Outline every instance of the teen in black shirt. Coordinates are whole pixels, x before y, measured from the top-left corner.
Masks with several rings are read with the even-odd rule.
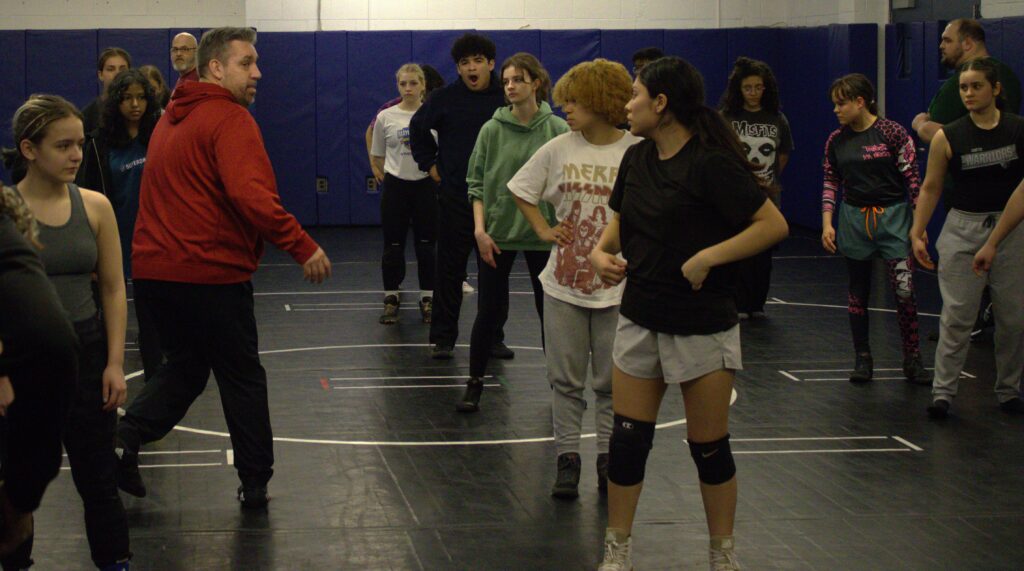
[[[755,254],[783,239],[788,231],[784,218],[760,189],[735,132],[716,111],[704,105],[703,79],[693,66],[680,58],[666,57],[646,65],[635,81],[632,98],[627,106],[632,133],[650,139],[631,148],[624,156],[610,203],[615,214],[589,258],[604,281],[616,284],[627,278],[614,350],[613,389],[614,424],[610,445],[608,524],[602,570],[632,569],[629,539],[660,404],[668,383],[680,384],[687,415],[690,450],[698,469],[711,539],[710,560],[721,569],[738,569],[732,539],[737,490],[734,465],[728,441],[728,412],[735,370],[741,368],[736,308],[732,293],[736,278],[728,264]]]
[[[1001,227],[998,255],[987,271],[980,276],[973,271],[974,257],[988,241],[1017,185],[1024,175],[1024,121],[1019,116],[1001,111],[1002,84],[998,81],[999,68],[988,59],[975,59],[961,66],[958,73],[960,95],[970,114],[941,127],[931,142],[927,170],[910,233],[915,257],[925,268],[935,268],[928,253],[925,230],[943,190],[942,182],[948,169],[953,181],[949,203],[951,207],[936,245],[940,260],[938,275],[943,304],[932,389],[933,403],[928,408],[929,417],[940,419],[946,417],[958,387],[958,380],[966,359],[970,335],[981,302],[984,286],[989,286],[995,323],[996,394],[1001,410],[1010,414],[1024,414],[1024,405],[1019,392],[1021,375],[1024,370],[1024,306],[1021,302],[1021,293],[1024,289],[1024,232],[1019,227],[1009,232]]]

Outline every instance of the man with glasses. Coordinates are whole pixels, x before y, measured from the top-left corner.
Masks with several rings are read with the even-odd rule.
[[[198,46],[196,38],[191,34],[187,32],[183,32],[176,35],[173,39],[170,51],[172,66],[180,75],[175,85],[174,91],[187,81],[198,81],[199,77],[196,64],[196,51]]]

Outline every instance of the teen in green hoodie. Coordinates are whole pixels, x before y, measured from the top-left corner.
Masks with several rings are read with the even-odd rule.
[[[482,128],[469,161],[467,176],[468,194],[473,207],[476,241],[481,261],[478,279],[478,311],[472,332],[470,351],[470,376],[465,394],[456,407],[459,412],[477,412],[487,364],[501,307],[508,304],[509,276],[518,251],[523,251],[529,270],[538,314],[543,322],[543,291],[538,278],[550,254],[550,244],[539,239],[517,208],[513,195],[507,189],[507,183],[538,149],[551,139],[570,130],[565,121],[553,114],[547,101],[550,85],[549,74],[534,56],[521,52],[504,60],[501,69],[501,77],[508,106],[500,107]],[[549,207],[544,213],[553,226],[554,217]]]

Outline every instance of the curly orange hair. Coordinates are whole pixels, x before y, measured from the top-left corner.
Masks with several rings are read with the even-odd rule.
[[[563,106],[568,102],[572,101],[604,119],[611,125],[618,125],[624,123],[626,119],[625,105],[630,100],[632,93],[632,80],[627,70],[622,64],[602,58],[577,64],[558,80],[555,86],[553,96],[556,105]]]

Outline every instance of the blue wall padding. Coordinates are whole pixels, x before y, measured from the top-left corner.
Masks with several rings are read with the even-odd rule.
[[[100,85],[97,74],[96,61],[98,55],[96,30],[68,30],[45,31],[28,30],[26,34],[26,90],[29,94],[36,93],[48,93],[59,94],[81,108],[96,98]]]
[[[160,29],[100,29],[98,33],[97,48],[100,52],[108,47],[119,47],[125,49],[131,55],[133,66],[138,67],[148,64],[156,66],[172,89],[174,83],[177,79],[177,73],[171,74],[170,49],[171,42],[168,38],[166,30]],[[97,81],[96,88],[98,94],[102,87]]]
[[[703,74],[706,96],[706,102],[709,106],[716,107],[726,84],[733,60],[729,59],[728,34],[723,28],[713,30],[665,30],[664,35],[664,50],[666,54],[679,56],[693,64]]]
[[[258,47],[263,75],[253,112],[259,123],[276,172],[282,201],[305,224],[379,224],[379,195],[366,190],[366,178],[370,173],[364,140],[365,129],[380,104],[396,95],[394,72],[402,64],[412,60],[436,66],[448,82],[458,80],[449,54],[452,43],[464,31],[260,33]],[[520,30],[485,31],[497,44],[496,66],[517,50],[531,52],[544,62],[554,82],[574,64],[601,56],[631,66],[631,55],[637,49],[653,45],[693,63],[704,75],[707,104],[716,107],[735,58],[742,55],[767,61],[778,75],[784,112],[790,119],[796,147],[782,181],[784,186],[783,211],[792,223],[814,227],[820,226],[821,155],[827,134],[837,126],[826,94],[829,83],[841,74],[860,71],[876,81],[877,27],[866,24],[821,27],[693,30]],[[5,55],[4,75],[0,87],[0,142],[10,146],[10,118],[29,93],[55,92],[83,107],[100,91],[94,64],[100,50],[112,44],[129,50],[136,65],[153,64],[165,72],[169,85],[178,79],[169,62],[170,41],[180,29],[151,30],[0,31],[0,52]],[[886,26],[886,115],[908,127],[914,115],[924,109],[949,72],[939,64],[937,48],[944,21]],[[984,21],[990,51],[1024,76],[1024,17]],[[907,35],[910,67],[907,77],[898,75],[897,57],[900,35]],[[315,176],[328,177],[328,193],[316,194]],[[934,242],[944,211],[940,207],[930,231]],[[187,30],[201,38],[201,29]],[[922,170],[927,156],[920,154]]]
[[[664,50],[665,38],[665,30],[644,29],[642,30],[602,30],[600,38],[600,57],[622,63],[632,74],[632,55],[638,50],[649,47],[655,47]]]
[[[536,54],[544,64],[551,77],[556,79],[562,76],[572,67],[580,62],[597,58],[600,54],[600,30],[541,30],[540,35],[540,53]]]
[[[838,126],[827,93],[827,87],[832,79],[828,70],[829,32],[827,28],[818,27],[790,30],[782,35],[780,49],[783,65],[774,68],[780,91],[781,110],[789,120],[795,147],[780,180],[783,190],[781,199],[783,212],[791,223],[815,228],[821,225],[821,187],[823,178],[822,161],[824,143],[830,132]]]
[[[410,61],[418,63],[429,64],[439,71],[445,80],[446,84],[455,80],[457,76],[455,65],[451,57],[451,47],[455,40],[469,30],[432,30],[428,31],[411,31],[411,46]],[[499,54],[498,61],[499,66],[501,61]]]
[[[264,134],[266,149],[274,166],[278,190],[284,207],[304,225],[317,224],[317,213],[315,188],[316,166],[316,85],[315,78],[316,62],[314,38],[312,34],[297,32],[262,34],[258,41],[259,67],[262,74],[252,112]]]
[[[376,111],[384,102],[398,96],[394,74],[401,65],[413,60],[412,47],[412,33],[405,31],[388,32],[348,32],[348,84],[349,144],[350,224],[380,224],[380,194],[367,191],[366,177],[372,176],[365,144],[365,132]]]
[[[11,121],[14,113],[27,97],[26,82],[25,31],[0,31],[0,53],[4,54],[3,84],[0,88],[0,146],[9,147],[13,146]],[[9,178],[5,172],[2,178],[9,184]]]
[[[318,223],[324,225],[350,225],[349,126],[348,99],[348,45],[346,32],[322,32],[316,34],[316,145],[317,175],[328,178],[328,193],[317,194],[317,205]]]

